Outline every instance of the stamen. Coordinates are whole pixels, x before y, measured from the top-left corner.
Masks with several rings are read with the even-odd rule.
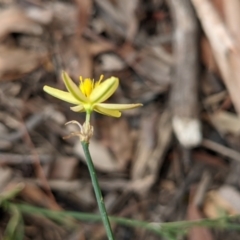
[[[101,82],[104,77],[105,76],[101,75],[99,80],[95,82],[95,80],[93,79],[87,78],[83,79],[82,76],[79,77],[80,81],[79,88],[83,94],[87,97],[89,97],[92,92],[92,90],[98,86]]]
[[[79,77],[80,81],[79,88],[84,95],[86,95],[84,89],[84,81],[82,76]]]
[[[99,81],[99,85],[100,84],[104,77],[103,73],[100,77],[98,83]]]
[[[103,80],[104,76],[105,75],[101,75],[98,81],[96,82],[94,87],[96,87],[100,85],[102,80]]]
[[[81,85],[83,83],[83,79],[81,75],[80,77],[80,79]]]
[[[83,88],[84,88],[84,92],[87,97],[89,97],[93,89],[92,86],[92,80],[90,78],[86,78],[84,81]]]

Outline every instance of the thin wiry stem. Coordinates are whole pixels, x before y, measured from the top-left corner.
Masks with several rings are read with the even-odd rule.
[[[83,148],[86,159],[87,164],[91,178],[95,194],[100,212],[103,223],[109,240],[114,240],[114,238],[111,227],[106,209],[101,191],[98,181],[94,166],[92,160],[89,150],[89,143],[84,141],[81,142]]]

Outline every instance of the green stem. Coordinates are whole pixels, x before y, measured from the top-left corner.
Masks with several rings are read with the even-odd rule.
[[[101,220],[101,216],[100,215],[85,213],[79,212],[59,211],[55,211],[47,209],[37,207],[25,204],[22,204],[10,203],[18,207],[19,211],[24,214],[30,214],[34,215],[35,214],[42,215],[59,223],[64,224],[68,224],[69,227],[74,226],[69,221],[68,217],[83,221],[92,221],[92,222]],[[133,227],[137,227],[145,229],[154,233],[158,235],[162,235],[161,229],[163,225],[168,225],[168,223],[150,223],[148,222],[131,219],[120,217],[111,217],[110,215],[109,219],[113,222],[117,223],[124,226]]]
[[[87,164],[90,174],[94,190],[98,205],[103,223],[109,240],[114,240],[114,238],[109,220],[106,210],[103,198],[100,187],[98,181],[94,166],[92,160],[89,150],[89,143],[83,141],[81,142],[86,158]]]
[[[201,219],[193,221],[185,221],[162,223],[151,223],[127,218],[117,217],[109,217],[110,220],[120,225],[131,227],[137,227],[142,228],[156,234],[160,236],[171,236],[168,234],[180,233],[185,232],[191,228],[198,226],[219,229],[223,229],[236,230],[240,231],[240,225],[236,223],[233,223],[233,221],[238,221],[240,218],[240,214],[235,216],[227,216],[218,218],[210,219]],[[72,218],[83,221],[89,221],[93,222],[102,220],[100,215],[79,212],[61,211],[55,211],[47,209],[37,207],[26,204],[20,204],[12,203],[8,202],[8,206],[13,205],[17,207],[22,214],[41,215],[53,220],[61,224],[65,225],[65,224],[69,227],[74,227],[75,222],[69,221],[73,219]]]
[[[90,119],[91,113],[92,112],[88,111],[86,113],[86,118],[85,122],[86,124],[90,124]]]

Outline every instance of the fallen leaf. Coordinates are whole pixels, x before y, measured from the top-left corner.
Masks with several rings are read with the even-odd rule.
[[[53,170],[52,171],[50,175],[50,178],[53,179],[60,179],[69,180],[73,178],[76,172],[75,172],[78,162],[79,161],[75,158],[69,157],[65,157],[61,158],[58,158],[54,163],[52,167]]]
[[[103,146],[100,142],[97,141],[92,139],[89,145],[89,148],[95,168],[101,171],[108,172],[120,171],[120,168],[117,161],[111,156],[107,148]],[[80,141],[77,141],[74,147],[74,153],[80,157],[85,163],[85,156]]]
[[[224,186],[218,190],[213,190],[208,193],[203,208],[203,210],[206,216],[210,218],[216,218],[221,216],[221,213],[232,215],[240,214],[240,204],[239,206],[240,200],[240,195],[237,190],[230,186]]]
[[[24,11],[19,8],[15,7],[10,7],[0,12],[0,26],[1,24],[0,33],[0,41],[1,41],[11,33],[22,33],[29,34],[40,35],[44,32],[41,26],[29,18]]]
[[[19,78],[28,73],[32,71],[38,67],[42,64],[46,56],[47,55],[37,53],[32,51],[19,48],[11,48],[4,46],[0,46],[0,77],[1,81],[6,80],[13,80],[17,78]]]
[[[194,227],[190,229],[188,233],[188,239],[191,240],[203,240],[201,239],[208,240],[213,240],[213,237],[209,229],[202,227]],[[189,204],[188,209],[188,219],[189,221],[193,221],[198,220],[203,218],[203,216],[198,209],[193,203],[191,203]]]
[[[225,134],[229,133],[237,135],[240,135],[240,118],[235,114],[225,111],[220,111],[210,115],[210,118],[211,122],[221,134]]]
[[[61,210],[62,208],[55,202],[51,199],[38,187],[34,184],[30,183],[24,183],[25,185],[22,191],[21,192],[21,197],[27,201],[29,201],[33,204],[35,204],[42,207],[48,208],[54,210]]]

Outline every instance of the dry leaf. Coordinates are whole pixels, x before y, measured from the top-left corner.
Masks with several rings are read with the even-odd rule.
[[[238,191],[232,187],[230,186],[223,186],[217,191],[210,191],[207,195],[207,197],[205,201],[203,209],[206,216],[211,218],[215,218],[219,217],[221,213],[232,215],[240,214],[240,204],[239,206],[240,200],[240,195]]]
[[[62,158],[57,158],[52,167],[53,170],[52,171],[50,175],[50,178],[53,179],[62,179],[69,180],[73,178],[76,172],[75,172],[78,162],[79,161],[75,158],[69,157],[64,157]]]
[[[1,24],[0,33],[0,41],[4,39],[7,35],[14,32],[15,33],[23,33],[30,34],[39,35],[43,33],[43,30],[41,26],[35,22],[30,19],[20,8],[12,7],[4,10],[0,12],[0,26]]]
[[[235,209],[239,214],[240,212],[240,195],[239,191],[235,188],[231,186],[227,185],[223,185],[218,191],[219,196],[221,197],[231,205],[233,209]]]
[[[145,130],[145,138],[143,133],[143,139],[140,139],[137,156],[132,171],[132,180],[131,187],[140,194],[145,194],[150,188],[156,179],[158,175],[159,169],[162,165],[164,160],[164,156],[169,146],[172,136],[172,128],[170,118],[170,113],[166,110],[162,114],[157,121],[152,119],[149,124]],[[154,134],[156,134],[156,142],[154,142],[154,138],[155,138]],[[155,125],[156,129],[153,128]],[[148,121],[150,120],[148,116]]]
[[[117,159],[119,165],[121,169],[125,169],[126,166],[131,158],[132,154],[133,142],[131,138],[131,134],[130,131],[127,121],[125,118],[121,118],[111,126],[110,131],[110,137],[111,141],[110,143],[110,147]]]
[[[126,64],[118,57],[116,55],[109,53],[105,53],[107,54],[102,54],[100,58],[102,67],[101,65],[103,71],[119,71],[124,69],[125,67],[126,69]]]
[[[202,227],[194,227],[190,229],[188,233],[188,239],[191,240],[203,240],[201,239],[208,240],[213,240],[213,237],[209,229]],[[193,203],[190,203],[188,207],[188,220],[190,221],[194,221],[200,219],[204,218],[203,217],[199,210],[197,208]]]
[[[95,168],[101,171],[108,172],[112,172],[120,170],[120,168],[117,161],[111,156],[107,148],[102,145],[101,144],[101,143],[92,139],[90,142],[89,147],[89,148]],[[73,150],[76,155],[80,156],[83,161],[83,158],[85,163],[85,156],[80,141],[77,141],[74,147],[74,150]]]
[[[32,71],[41,65],[46,55],[37,53],[29,50],[26,50],[18,48],[11,48],[4,46],[0,46],[0,79],[3,80],[11,80],[22,77],[22,75],[26,74]]]
[[[149,48],[151,47],[141,49],[141,51],[137,50],[132,46],[126,43],[122,48],[118,49],[117,53],[124,59],[126,63],[134,69],[137,73],[143,77],[152,81],[155,83],[154,88],[160,88],[165,87],[169,85],[171,80],[171,71],[172,67],[170,63],[171,62],[169,54],[168,54],[162,49],[160,54],[160,51],[156,51],[156,48]]]
[[[9,182],[11,179],[13,175],[12,175],[13,173],[11,169],[9,168],[5,168],[1,167],[0,170],[0,192],[2,191]]]
[[[33,204],[35,204],[39,206],[48,208],[54,210],[61,210],[61,207],[55,202],[51,199],[38,187],[34,184],[30,183],[25,183],[25,186],[21,192],[21,197],[27,201],[29,201]]]
[[[221,134],[225,134],[230,133],[236,135],[240,135],[240,118],[235,114],[228,112],[224,111],[220,111],[210,115],[210,119],[212,123]]]
[[[97,0],[96,2],[102,10],[104,16],[103,19],[107,25],[111,27],[111,32],[115,32],[119,33],[124,36],[130,41],[132,41],[136,33],[138,25],[138,23],[135,16],[135,12],[138,5],[138,0],[130,0],[132,1],[125,0],[117,1],[113,3],[109,0]]]

